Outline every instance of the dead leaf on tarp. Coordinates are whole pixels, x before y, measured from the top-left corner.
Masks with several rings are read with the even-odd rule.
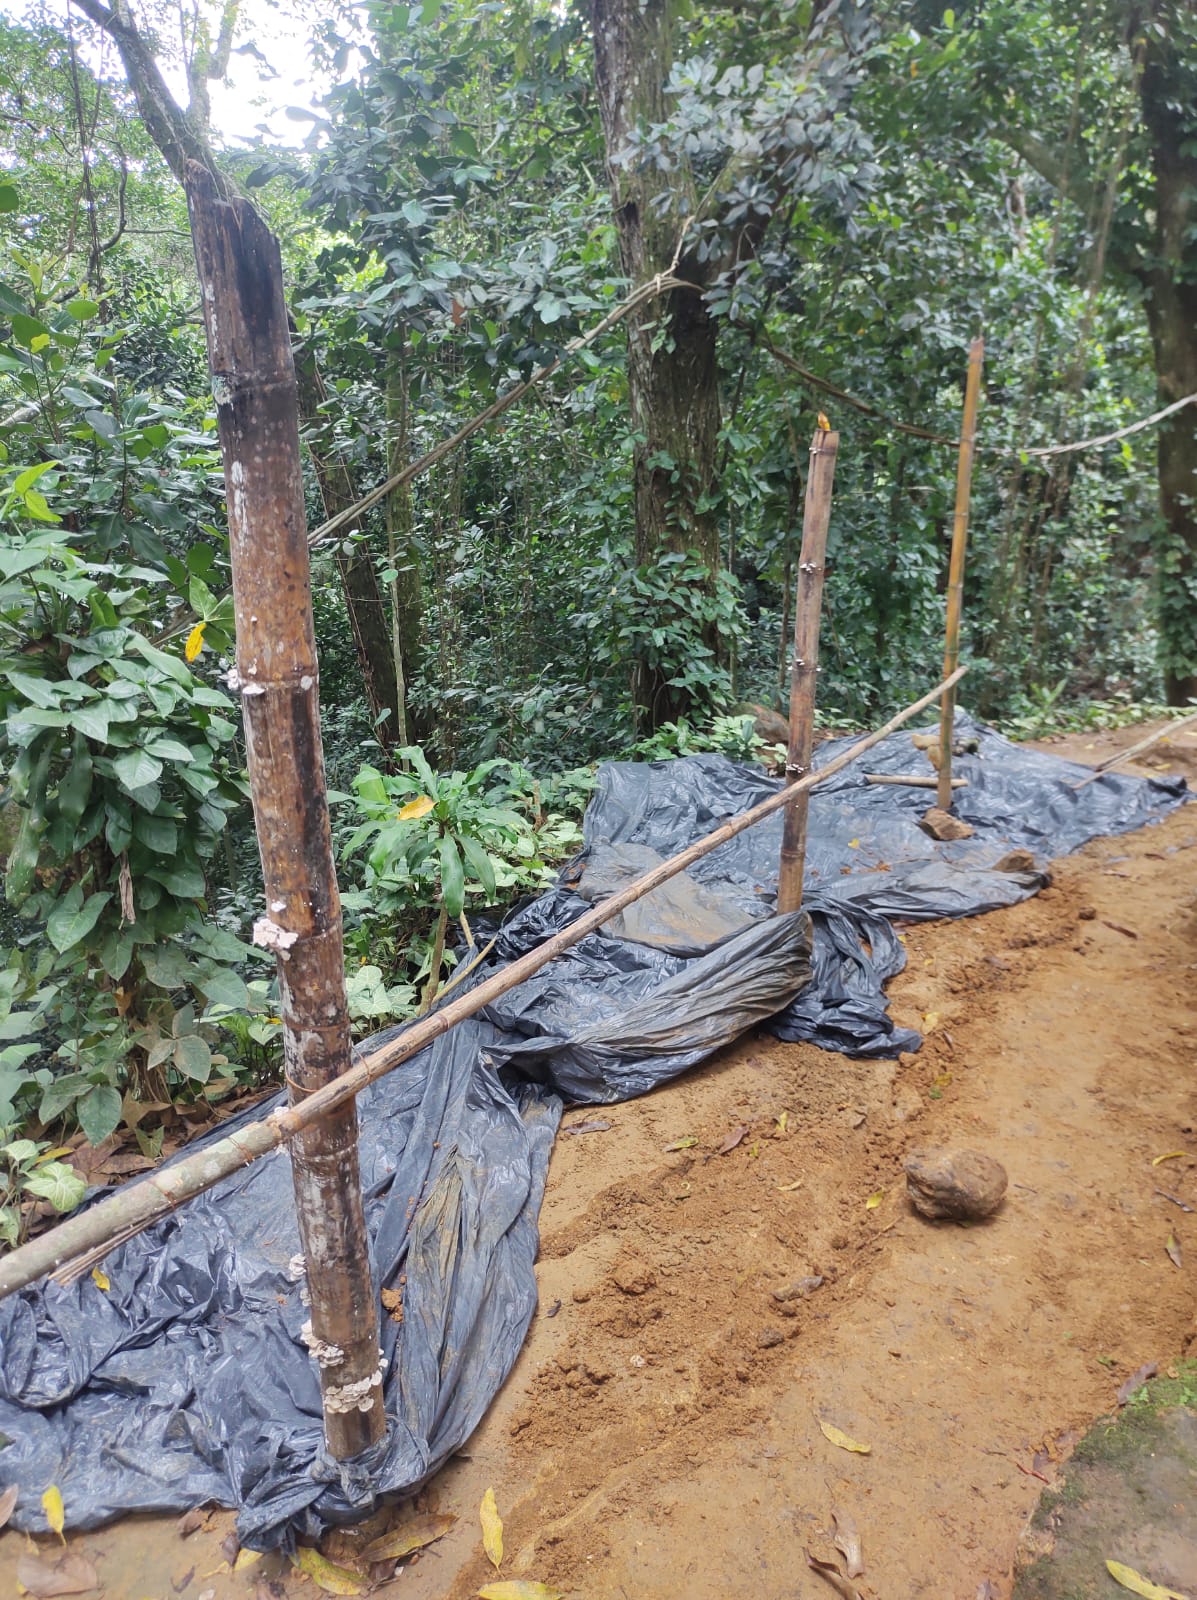
[[[24,1555],[16,1562],[16,1578],[25,1590],[37,1600],[54,1600],[54,1597],[88,1593],[98,1587],[98,1577],[96,1567],[87,1557],[79,1553],[68,1553],[52,1564],[35,1555]]]
[[[844,1558],[848,1578],[860,1577],[864,1570],[860,1537],[852,1514],[833,1506],[831,1514],[835,1529],[833,1542]]]
[[[480,1516],[485,1554],[497,1570],[500,1566],[503,1558],[503,1524],[497,1509],[497,1505],[493,1488],[488,1488],[483,1497],[480,1508]]]
[[[840,1429],[818,1418],[820,1429],[827,1440],[837,1447],[850,1452],[862,1454],[871,1454],[871,1446],[854,1440]]]
[[[692,1148],[697,1145],[698,1141],[695,1136],[685,1136],[673,1142],[665,1147],[665,1153],[673,1153],[686,1150]]]
[[[504,1580],[484,1586],[477,1593],[481,1600],[564,1600],[562,1592],[538,1581],[520,1580]]]
[[[1182,1268],[1182,1258],[1180,1246],[1174,1235],[1170,1233],[1165,1244],[1165,1249],[1169,1258],[1177,1269]]]
[[[1188,1600],[1188,1598],[1175,1590],[1156,1584],[1122,1563],[1107,1560],[1105,1564],[1109,1573],[1119,1585],[1146,1600]]]
[[[337,1596],[354,1596],[362,1594],[367,1586],[367,1580],[356,1573],[336,1565],[323,1556],[313,1547],[299,1546],[291,1557],[292,1563],[314,1581],[324,1592]]]
[[[4,1491],[0,1498],[0,1528],[4,1527],[8,1522],[16,1505],[20,1487],[14,1484]]]
[[[839,1570],[838,1565],[819,1559],[808,1548],[805,1552],[808,1566],[835,1588],[838,1593],[846,1600],[863,1600],[855,1585]]]
[[[102,1292],[108,1292],[111,1287],[110,1278],[97,1266],[91,1270],[91,1278],[93,1282]]]
[[[715,1155],[724,1155],[737,1147],[747,1135],[749,1130],[747,1125],[740,1125],[730,1132],[716,1149]]]
[[[601,1120],[590,1120],[571,1125],[563,1131],[568,1135],[573,1136],[590,1133],[608,1131],[612,1126],[609,1122]]]
[[[41,1502],[50,1530],[58,1535],[65,1546],[64,1526],[65,1514],[63,1499],[60,1489],[55,1485],[51,1485],[42,1493]]]
[[[1122,1383],[1117,1391],[1116,1398],[1119,1405],[1125,1405],[1133,1394],[1149,1379],[1157,1375],[1159,1368],[1159,1362],[1153,1361],[1142,1366]]]
[[[370,1543],[362,1552],[362,1561],[367,1562],[402,1559],[416,1550],[433,1543],[443,1537],[457,1521],[456,1515],[447,1513],[438,1515],[428,1514],[415,1517]]]
[[[235,1573],[242,1574],[258,1563],[263,1558],[263,1552],[240,1549],[232,1563],[232,1569]]]
[[[1174,1151],[1159,1155],[1152,1160],[1151,1165],[1155,1167],[1169,1161],[1185,1158],[1189,1152],[1181,1150],[1182,1151]]]

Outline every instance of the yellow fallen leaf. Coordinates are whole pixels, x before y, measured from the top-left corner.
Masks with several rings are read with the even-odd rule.
[[[262,1552],[245,1549],[240,1549],[232,1566],[233,1573],[242,1573],[249,1569],[262,1559]]]
[[[860,842],[859,838],[854,838],[848,842],[848,848],[857,849],[860,847]]]
[[[101,1291],[108,1292],[111,1286],[110,1280],[106,1274],[97,1266],[92,1269],[91,1276],[92,1280]]]
[[[1171,1160],[1178,1159],[1185,1157],[1189,1153],[1186,1151],[1174,1151],[1158,1156],[1153,1159],[1151,1164],[1154,1167]]]
[[[433,810],[435,803],[431,797],[425,795],[417,798],[407,803],[398,811],[398,820],[416,820],[425,816]]]
[[[697,1138],[693,1136],[686,1136],[673,1142],[665,1147],[665,1153],[672,1153],[682,1151],[694,1147],[698,1142]]]
[[[782,1134],[786,1133],[788,1126],[788,1110],[781,1113],[776,1119],[776,1126],[778,1133]]]
[[[185,644],[184,652],[185,658],[188,663],[194,662],[200,654],[203,648],[206,623],[201,621],[190,631]]]
[[[498,1512],[493,1488],[488,1488],[483,1497],[480,1509],[480,1519],[482,1528],[484,1549],[487,1556],[496,1569],[500,1568],[503,1557],[503,1525]]]
[[[1158,1585],[1146,1579],[1132,1569],[1121,1563],[1107,1560],[1105,1564],[1110,1574],[1119,1585],[1146,1600],[1187,1600],[1178,1591]]]
[[[372,1542],[362,1552],[363,1561],[370,1562],[402,1558],[416,1550],[434,1542],[444,1536],[457,1520],[454,1514],[418,1516]]]
[[[934,1032],[936,1028],[940,1025],[941,1019],[940,1014],[934,1011],[930,1011],[924,1015],[923,1022],[924,1031],[928,1034]]]
[[[65,1546],[64,1525],[65,1514],[63,1499],[60,1489],[55,1485],[50,1485],[41,1496],[41,1502],[50,1530],[58,1535]]]
[[[60,1159],[74,1152],[71,1146],[59,1146],[44,1151],[35,1159],[34,1166],[40,1166],[50,1161]]]
[[[777,1192],[791,1192],[796,1190],[802,1186],[804,1180],[799,1179],[793,1182],[777,1186]]]
[[[300,1546],[291,1557],[293,1564],[313,1580],[324,1592],[339,1596],[355,1596],[363,1593],[367,1585],[366,1580],[358,1574],[336,1565],[321,1555],[315,1548]]]
[[[487,1585],[478,1591],[479,1600],[565,1600],[560,1591],[540,1582],[525,1580],[505,1580]]]
[[[862,1454],[871,1454],[871,1446],[857,1442],[833,1425],[819,1419],[819,1426],[825,1438],[834,1445],[846,1451]]]
[[[884,1197],[884,1189],[871,1194],[866,1201],[866,1209],[871,1210],[877,1209],[880,1205]]]

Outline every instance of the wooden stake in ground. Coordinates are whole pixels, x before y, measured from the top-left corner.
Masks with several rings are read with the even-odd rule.
[[[984,349],[983,337],[978,336],[970,346],[961,437],[958,450],[956,497],[947,600],[944,678],[951,676],[959,662],[959,642],[972,475],[976,441],[976,418]],[[945,692],[941,708],[939,777],[937,803],[942,810],[950,810],[952,796],[951,771],[955,694],[950,690]]]
[[[277,955],[287,1088],[293,1105],[350,1069],[351,1055],[340,913],[325,788],[298,423],[298,399],[277,241],[247,200],[223,198],[206,168],[190,163],[186,183],[225,472],[237,639],[235,686],[240,692],[267,911],[255,926],[254,941]],[[347,1459],[379,1439],[385,1430],[375,1294],[360,1190],[356,1107],[351,1100],[307,1127],[291,1146],[296,1205],[312,1312],[309,1346],[320,1368],[327,1444],[334,1458]]]
[[[796,803],[808,789],[834,776],[906,722],[939,699],[948,684],[942,683],[815,772],[789,785],[658,866],[579,917],[576,922],[368,1054],[359,1054],[352,1069],[294,1105],[278,1108],[262,1121],[246,1125],[132,1184],[0,1259],[0,1300],[51,1272],[61,1282],[73,1281],[112,1248],[287,1141],[299,1138],[308,1128],[458,1025],[513,988],[625,909],[721,845],[785,806]],[[968,669],[958,668],[957,679]]]
[[[812,438],[795,606],[794,652],[791,670],[790,732],[785,774],[790,785],[808,774],[811,766],[818,665],[818,648],[826,547],[839,433],[819,427]],[[802,898],[808,805],[805,794],[786,810],[780,860],[777,908],[780,913],[798,909]]]

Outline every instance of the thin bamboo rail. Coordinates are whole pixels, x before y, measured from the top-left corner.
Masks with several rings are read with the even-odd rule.
[[[73,1261],[81,1254],[125,1239],[175,1210],[181,1204],[296,1137],[322,1117],[347,1104],[364,1089],[514,987],[634,903],[718,847],[792,802],[807,790],[837,774],[955,685],[968,669],[962,668],[818,771],[798,780],[656,867],[579,918],[575,923],[439,1010],[418,1021],[386,1045],[359,1057],[354,1068],[294,1106],[277,1107],[267,1118],[225,1137],[149,1176],[0,1259],[0,1300]]]
[[[959,657],[959,642],[972,475],[976,443],[976,417],[984,349],[984,338],[976,337],[970,346],[961,437],[958,456],[956,498],[947,601],[944,677],[949,677],[956,668]],[[939,779],[937,789],[937,804],[944,810],[950,809],[952,796],[952,775],[951,771],[955,694],[949,689],[944,695],[941,708]]]
[[[1143,753],[1157,743],[1180,731],[1197,723],[1197,712],[1190,716],[1171,723],[1097,765],[1092,772],[1072,786],[1075,791],[1079,791],[1097,780],[1107,772]]]

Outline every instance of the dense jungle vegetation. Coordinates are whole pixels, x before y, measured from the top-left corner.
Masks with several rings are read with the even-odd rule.
[[[287,106],[268,0],[34,0],[0,26],[0,682],[6,871],[0,999],[0,1235],[15,1242],[33,1197],[65,1209],[82,1194],[77,1133],[134,1166],[154,1159],[215,1102],[278,1073],[270,966],[245,940],[261,897],[237,706],[224,681],[234,644],[222,478],[179,159],[208,159],[257,203],[283,242],[306,448],[309,525],[316,530],[549,362],[561,364],[493,422],[314,544],[324,736],[346,910],[351,1009],[363,1033],[425,1005],[477,939],[477,913],[536,887],[573,847],[594,761],[718,748],[749,759],[760,744],[737,705],[781,706],[809,439],[821,410],[841,433],[824,616],[820,715],[830,724],[873,722],[933,683],[939,662],[965,352],[978,330],[987,339],[966,601],[969,708],[1016,731],[1197,697],[1197,406],[1106,446],[1045,456],[1035,450],[1111,433],[1197,391],[1197,18],[1187,0],[962,0],[953,10],[922,0],[376,0],[291,7],[306,27],[322,100],[287,107],[293,137],[230,135],[211,104],[234,59],[257,62],[264,104]],[[579,348],[570,348],[660,274],[669,280]],[[188,108],[176,116],[157,62]]]

